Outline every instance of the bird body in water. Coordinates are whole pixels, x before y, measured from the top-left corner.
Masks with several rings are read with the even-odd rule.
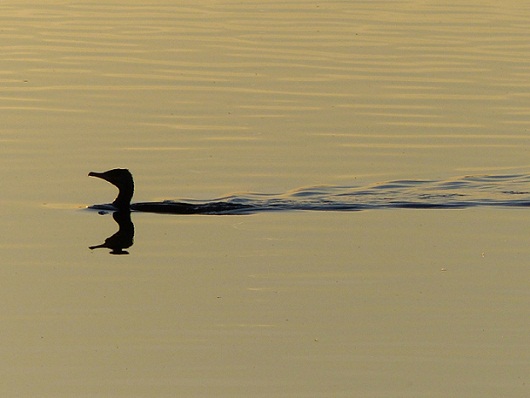
[[[89,208],[104,211],[134,211],[176,214],[225,214],[238,215],[269,211],[311,210],[326,211],[353,211],[388,208],[427,209],[451,209],[481,206],[530,207],[530,194],[526,187],[530,182],[530,175],[515,175],[467,176],[447,181],[425,180],[397,180],[366,186],[340,187],[324,186],[300,189],[286,194],[262,195],[264,194],[230,196],[210,201],[201,202],[197,201],[183,202],[172,201],[131,203],[134,192],[134,180],[129,170],[117,168],[103,172],[90,172],[89,176],[96,177],[107,181],[117,187],[119,192],[112,204],[94,205]],[[492,196],[483,196],[490,191]]]
[[[243,214],[247,212],[252,212],[253,205],[217,201],[198,204],[171,201],[155,202],[131,203],[134,192],[134,181],[132,175],[128,169],[122,169],[118,168],[102,172],[91,172],[87,175],[102,179],[116,186],[119,190],[118,195],[111,205],[100,205],[90,206],[94,209],[104,210],[135,211],[174,214]]]

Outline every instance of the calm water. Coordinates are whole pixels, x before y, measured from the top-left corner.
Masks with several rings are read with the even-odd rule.
[[[380,1],[276,2],[163,1],[152,4],[48,1],[40,6],[7,0],[0,5],[1,45],[0,209],[1,389],[2,396],[39,397],[225,397],[448,397],[527,397],[529,367],[529,210],[521,207],[530,201],[530,41],[530,6],[519,2],[450,1],[445,3]],[[225,216],[186,216],[133,213],[134,241],[128,255],[111,256],[106,249],[88,250],[118,231],[112,217],[83,209],[90,204],[111,202],[115,188],[87,177],[87,172],[127,166],[135,175],[137,202],[185,198],[201,201],[217,198],[322,206],[348,203],[368,211],[287,211]],[[412,202],[460,209],[403,209],[391,204]]]

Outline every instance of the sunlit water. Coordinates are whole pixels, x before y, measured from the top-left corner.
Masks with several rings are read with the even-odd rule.
[[[441,3],[396,1],[246,2],[185,0],[145,3],[109,1],[33,3],[6,0],[0,4],[0,182],[0,311],[1,395],[27,397],[353,397],[527,397],[530,370],[528,265],[530,105],[530,6],[521,2],[450,1]],[[131,168],[137,185],[136,202],[188,201],[199,206],[215,199],[250,206],[253,210],[229,215],[163,215],[132,212],[124,234],[128,255],[109,255],[107,249],[89,250],[118,233],[109,211],[86,211],[88,205],[112,202],[115,189],[85,177],[90,170],[105,170],[117,167]]]

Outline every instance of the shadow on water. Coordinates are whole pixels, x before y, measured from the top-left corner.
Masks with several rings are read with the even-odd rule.
[[[126,249],[133,245],[134,227],[130,213],[135,211],[172,214],[233,215],[246,215],[260,212],[275,211],[355,211],[375,209],[458,209],[483,206],[508,207],[530,207],[530,175],[511,175],[469,176],[448,180],[401,180],[384,182],[365,186],[349,187],[324,186],[299,189],[282,194],[249,194],[233,195],[208,201],[199,201],[195,200],[130,203],[133,190],[132,177],[128,171],[117,169],[129,179],[125,189],[114,179],[110,178],[104,173],[90,173],[97,176],[102,175],[121,190],[115,201],[111,204],[94,205],[88,208],[104,213],[111,212],[119,227],[118,231],[102,243],[89,249],[108,248],[111,254],[128,254]]]
[[[88,247],[91,249],[106,248],[111,249],[110,254],[118,255],[129,254],[129,252],[125,250],[133,245],[134,239],[134,225],[131,219],[130,211],[115,211],[113,214],[113,219],[115,220],[119,227],[118,231],[114,234],[106,239],[103,244]]]

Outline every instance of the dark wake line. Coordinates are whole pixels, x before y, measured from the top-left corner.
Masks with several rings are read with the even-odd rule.
[[[321,186],[301,189],[283,194],[246,194],[229,196],[209,201],[200,201],[194,200],[132,203],[129,210],[135,211],[171,214],[195,214],[240,215],[271,211],[357,211],[375,209],[457,209],[488,206],[503,207],[530,207],[530,175],[493,175],[491,176],[468,176],[445,181],[427,180],[402,180],[385,182],[366,186],[345,187]],[[111,211],[116,209],[115,205],[92,205],[92,209]]]

